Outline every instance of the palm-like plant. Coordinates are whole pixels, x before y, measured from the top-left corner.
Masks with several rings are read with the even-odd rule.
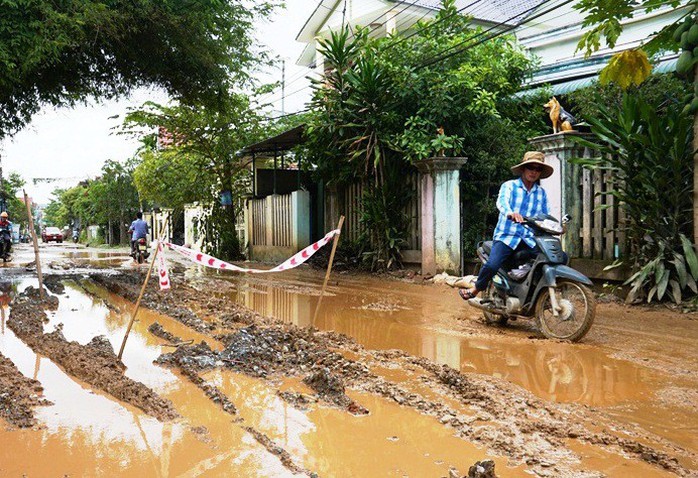
[[[578,159],[574,162],[589,168],[611,171],[613,179],[610,189],[602,193],[614,196],[625,210],[628,221],[623,226],[631,243],[630,259],[636,271],[626,283],[632,286],[627,300],[632,301],[644,293],[649,303],[656,297],[659,301],[668,293],[675,302],[680,303],[686,289],[698,294],[698,260],[692,245],[686,236],[691,227],[692,155],[692,119],[674,104],[658,109],[636,96],[626,94],[618,110],[600,107],[598,117],[587,119],[598,142],[591,142],[576,138],[579,143],[599,153],[598,157]]]

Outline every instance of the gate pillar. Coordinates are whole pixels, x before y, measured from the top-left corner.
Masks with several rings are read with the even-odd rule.
[[[461,157],[435,157],[420,161],[416,165],[421,174],[420,178],[421,200],[421,213],[422,274],[435,274],[443,271],[459,274],[461,270],[461,259],[462,239],[460,219],[461,215],[460,189],[459,184],[460,169],[468,159]]]

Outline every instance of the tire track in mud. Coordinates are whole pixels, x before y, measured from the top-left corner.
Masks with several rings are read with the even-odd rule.
[[[59,329],[47,334],[43,333],[43,321],[47,318],[44,309],[48,306],[56,308],[58,300],[55,296],[49,297],[50,302],[40,301],[37,289],[29,286],[13,303],[8,323],[9,328],[34,351],[47,357],[62,368],[70,375],[76,377],[122,401],[130,404],[161,421],[167,421],[180,417],[171,402],[161,397],[146,385],[124,376],[125,366],[116,356],[109,341],[104,337],[95,337],[86,345],[67,341]]]
[[[30,428],[36,426],[37,422],[34,416],[33,407],[53,405],[50,401],[42,397],[43,388],[40,382],[26,377],[20,372],[12,361],[0,353],[0,417],[4,418],[7,422],[19,428]]]
[[[511,383],[493,377],[464,373],[400,351],[368,351],[350,338],[334,332],[322,332],[279,323],[220,297],[209,294],[202,303],[200,292],[182,283],[174,290],[160,296],[153,285],[145,295],[143,304],[210,336],[214,330],[233,330],[233,333],[214,335],[227,346],[221,354],[204,352],[202,356],[210,357],[211,368],[222,366],[251,376],[266,379],[276,376],[305,376],[323,369],[327,371],[328,384],[337,376],[343,386],[376,394],[431,416],[454,428],[461,437],[509,458],[515,464],[524,464],[541,476],[580,476],[578,456],[566,446],[566,440],[575,440],[599,446],[615,454],[623,454],[681,476],[688,476],[695,472],[681,465],[676,457],[645,444],[639,440],[649,440],[695,461],[698,457],[657,437],[640,434],[613,423],[613,433],[606,430],[591,431],[597,424],[612,423],[607,417],[587,406],[548,402]],[[475,419],[465,417],[458,411],[370,373],[366,365],[370,361],[387,366],[402,362],[421,368],[427,373],[420,379],[432,389],[476,411]],[[97,282],[119,295],[136,300],[139,279],[125,273],[125,277],[102,277]],[[181,357],[195,356],[201,352],[183,345],[176,351]],[[323,390],[316,390],[318,400],[342,406],[322,394]],[[358,355],[358,360],[350,360],[334,350]],[[196,312],[187,305],[196,303]],[[204,321],[197,314],[205,315],[208,320]],[[207,323],[204,327],[197,326],[201,322]]]

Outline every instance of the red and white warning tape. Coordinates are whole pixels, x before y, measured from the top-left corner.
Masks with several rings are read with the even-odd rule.
[[[170,289],[171,285],[164,255],[163,244],[162,242],[158,242],[157,246],[158,248],[158,278],[161,291],[162,290]]]
[[[256,269],[246,269],[221,260],[209,255],[181,246],[166,242],[162,243],[168,248],[186,257],[194,262],[207,267],[223,270],[230,270],[248,273],[268,273],[284,271],[294,268],[305,262],[317,251],[331,241],[334,236],[340,234],[340,230],[336,229],[329,232],[320,240],[315,243],[308,246],[293,256],[274,268],[266,270]],[[160,280],[167,276],[167,271],[163,261],[162,265],[159,262],[160,273]],[[163,276],[163,269],[165,273]]]

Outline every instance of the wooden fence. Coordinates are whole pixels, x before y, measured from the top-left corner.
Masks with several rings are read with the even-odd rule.
[[[410,200],[404,211],[410,220],[410,225],[408,229],[407,243],[404,249],[409,252],[405,255],[414,255],[417,251],[421,251],[421,189],[419,185],[419,173],[415,171],[406,176],[405,185],[405,194],[411,194]],[[344,230],[343,235],[353,241],[358,241],[365,229],[361,226],[361,204],[364,191],[364,184],[356,183],[341,189],[339,193],[341,203],[340,208],[345,216]]]
[[[274,195],[259,199],[250,199],[249,204],[251,227],[251,244],[257,246],[276,246],[289,247],[293,245],[293,221],[292,198],[291,194]],[[267,227],[269,221],[271,221],[271,228]]]
[[[615,197],[604,193],[612,188],[613,177],[610,171],[593,170],[583,169],[581,176],[581,237],[581,257],[589,259],[612,260],[626,256],[628,247],[624,231],[621,229],[625,222],[624,209],[620,207]]]

